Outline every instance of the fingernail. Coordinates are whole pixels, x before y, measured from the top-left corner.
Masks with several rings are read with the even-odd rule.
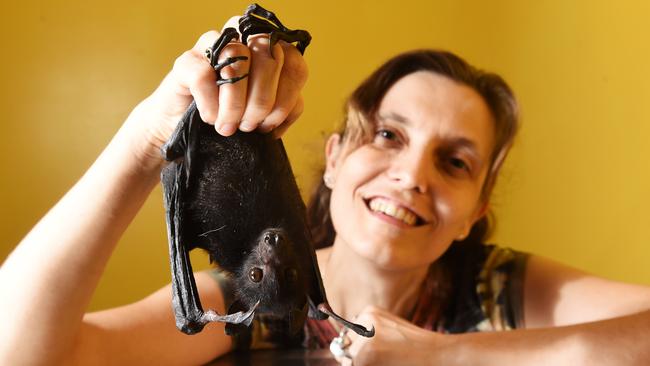
[[[221,135],[225,136],[229,136],[233,134],[236,130],[238,125],[229,123],[225,123],[225,124],[220,125],[217,130]]]
[[[270,123],[265,120],[265,121],[262,122],[258,128],[259,131],[263,133],[267,133],[271,131],[274,127],[273,124]]]
[[[249,132],[254,130],[256,127],[256,125],[248,121],[242,121],[239,127],[240,130],[245,132]]]

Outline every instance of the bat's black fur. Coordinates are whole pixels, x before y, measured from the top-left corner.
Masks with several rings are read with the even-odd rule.
[[[214,128],[201,120],[196,105],[192,103],[168,142],[162,148],[163,156],[172,162],[162,170],[162,180],[167,218],[172,274],[173,305],[178,329],[189,334],[200,332],[208,321],[226,321],[226,333],[236,333],[244,326],[249,326],[256,313],[270,320],[278,332],[292,336],[300,331],[307,315],[317,319],[332,317],[359,334],[372,337],[374,331],[342,319],[331,310],[328,305],[306,219],[306,211],[293,175],[282,141],[267,134],[238,132],[229,137],[220,136]],[[228,310],[228,315],[220,315],[211,310],[204,312],[201,306],[188,253],[195,248],[205,249],[213,262],[230,276],[236,297]],[[272,32],[272,39],[299,43],[302,52],[311,39],[305,31],[289,31],[271,13],[255,5],[250,7],[240,23],[244,38],[257,32]],[[217,65],[218,54],[228,42],[238,36],[234,29],[228,27],[207,53],[216,72],[229,63],[238,62],[241,58],[229,59]],[[218,74],[218,84],[237,81],[246,76],[223,80]],[[283,28],[273,28],[277,23]]]
[[[249,309],[260,299],[258,311],[270,313],[278,312],[286,314],[294,308],[302,308],[306,302],[307,285],[321,279],[315,277],[311,246],[304,213],[305,209],[281,140],[275,140],[268,134],[238,132],[230,137],[224,137],[216,133],[213,126],[201,123],[198,151],[193,160],[196,164],[191,168],[195,173],[189,183],[185,200],[185,214],[189,221],[184,230],[190,250],[196,247],[207,250],[211,260],[223,270],[232,275],[239,300]],[[250,271],[259,269],[263,272],[259,282],[252,281]]]

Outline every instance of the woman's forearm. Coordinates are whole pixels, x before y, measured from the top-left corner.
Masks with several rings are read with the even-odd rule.
[[[137,155],[137,138],[144,135],[139,131],[144,125],[139,119],[142,114],[139,106],[132,114],[122,128],[86,173],[75,185],[39,222],[8,257],[0,270],[0,335],[0,364],[31,364],[31,360],[55,364],[57,359],[71,348],[83,315],[106,264],[117,242],[159,179],[160,165],[150,164],[146,168]]]
[[[476,333],[454,336],[444,364],[449,365],[459,364],[464,365],[622,365],[650,365],[650,310],[637,314],[595,322],[562,327],[487,333]]]
[[[235,132],[243,120],[247,121],[246,130],[258,128],[263,131],[283,131],[302,113],[301,90],[307,80],[307,68],[301,53],[292,44],[280,43],[270,46],[266,37],[250,38],[247,45],[235,42],[229,43],[221,54],[248,61],[221,70],[253,75],[241,83],[218,86],[214,67],[206,61],[204,51],[213,45],[220,35],[217,31],[209,31],[201,36],[194,47],[177,58],[173,68],[154,93],[134,110],[122,128],[85,175],[46,215],[23,240],[0,268],[0,364],[57,364],[75,347],[84,312],[115,245],[159,179],[160,170],[164,164],[158,149],[168,138],[192,100],[196,100],[201,119],[214,122],[216,127],[225,137]],[[233,17],[227,25],[237,26],[238,18]]]

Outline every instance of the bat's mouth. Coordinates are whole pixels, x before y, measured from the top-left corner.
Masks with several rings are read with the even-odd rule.
[[[414,227],[423,225],[427,222],[422,217],[409,208],[387,199],[380,197],[372,197],[363,200],[369,210],[376,213],[390,217],[406,225]]]

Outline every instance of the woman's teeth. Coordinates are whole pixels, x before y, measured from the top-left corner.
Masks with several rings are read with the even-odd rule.
[[[369,202],[369,206],[372,211],[376,212],[380,212],[384,214],[392,217],[401,221],[410,226],[415,225],[417,220],[417,216],[408,210],[402,207],[399,207],[388,201],[380,199],[374,199]]]

